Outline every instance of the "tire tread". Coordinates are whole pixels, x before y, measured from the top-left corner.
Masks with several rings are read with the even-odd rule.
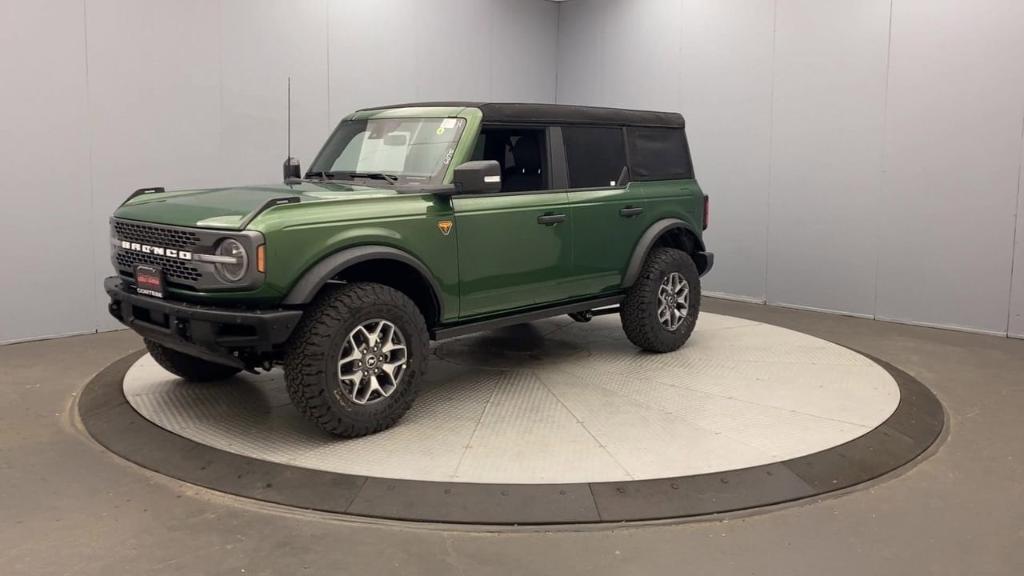
[[[374,283],[357,282],[327,287],[306,311],[301,322],[290,339],[284,361],[287,392],[293,404],[304,417],[326,432],[343,437],[359,437],[383,430],[395,424],[411,406],[415,398],[417,380],[422,372],[422,358],[413,358],[411,352],[409,365],[397,394],[384,400],[387,405],[376,417],[366,418],[354,413],[342,413],[331,399],[326,384],[331,375],[326,373],[326,359],[332,352],[332,341],[345,323],[368,307],[384,304],[400,309],[414,323],[412,335],[408,329],[403,330],[408,348],[419,351],[419,357],[426,346],[426,325],[422,315],[413,302],[402,293],[390,287]]]

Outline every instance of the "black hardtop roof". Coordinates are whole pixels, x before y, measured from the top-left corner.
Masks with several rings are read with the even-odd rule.
[[[528,103],[501,103],[441,101],[411,103],[367,108],[363,110],[380,110],[398,108],[423,107],[469,107],[481,109],[485,122],[504,123],[590,124],[605,125],[676,127],[681,129],[685,124],[682,115],[675,112],[662,112],[586,106]]]

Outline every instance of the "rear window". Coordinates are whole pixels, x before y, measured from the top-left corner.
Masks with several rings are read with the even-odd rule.
[[[684,131],[677,128],[654,128],[632,127],[627,129],[630,163],[630,175],[635,180],[664,180],[693,178],[693,173]]]
[[[626,167],[625,148],[622,129],[609,127],[568,126],[562,128],[563,141],[565,150],[569,184],[570,188],[590,188],[616,186]]]

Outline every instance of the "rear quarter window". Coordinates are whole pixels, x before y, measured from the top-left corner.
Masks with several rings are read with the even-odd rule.
[[[684,130],[680,128],[655,128],[631,127],[626,129],[631,178],[638,180],[659,180],[688,179],[694,176]]]

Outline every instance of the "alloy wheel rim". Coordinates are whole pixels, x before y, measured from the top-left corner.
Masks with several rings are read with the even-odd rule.
[[[348,399],[357,404],[368,404],[387,398],[397,389],[407,369],[408,361],[408,351],[405,339],[400,329],[391,322],[381,319],[375,319],[360,324],[349,333],[342,348],[337,365],[338,379],[342,391]]]
[[[689,300],[690,292],[688,283],[682,275],[676,272],[672,272],[663,279],[658,291],[659,304],[657,313],[658,319],[662,326],[670,331],[674,331],[680,326],[687,316],[689,308]]]

